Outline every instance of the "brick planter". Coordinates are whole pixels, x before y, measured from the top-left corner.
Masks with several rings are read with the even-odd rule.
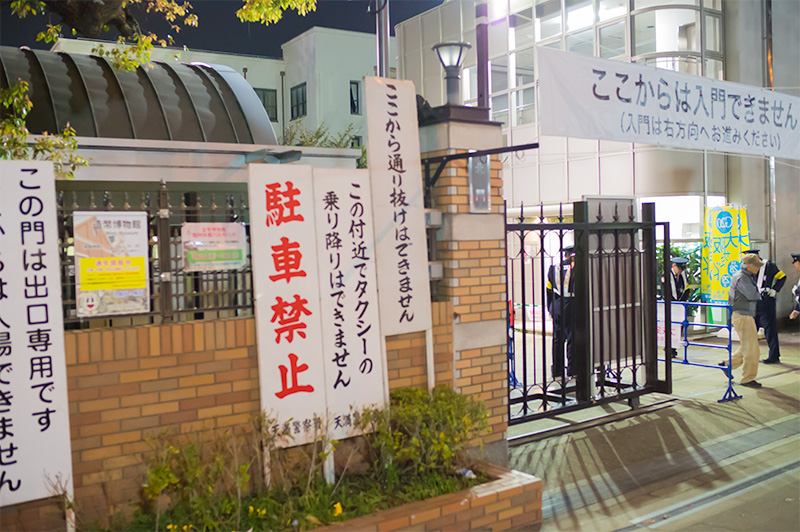
[[[475,487],[454,493],[377,512],[373,514],[315,529],[315,531],[331,531],[350,530],[384,532],[404,529],[421,530],[503,530],[524,528],[529,530],[542,522],[542,481],[531,475],[482,462],[478,466],[479,470],[489,475],[493,480]]]

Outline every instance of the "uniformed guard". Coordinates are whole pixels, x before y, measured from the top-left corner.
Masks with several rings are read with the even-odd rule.
[[[553,321],[552,347],[553,359],[552,373],[554,378],[564,377],[564,348],[566,343],[567,377],[574,375],[574,364],[572,355],[573,333],[573,311],[572,307],[573,295],[573,282],[572,271],[574,264],[574,246],[569,246],[562,249],[563,259],[559,265],[554,264],[549,267],[546,287],[547,307]]]
[[[775,364],[780,363],[780,352],[778,338],[776,311],[776,296],[786,282],[786,274],[780,270],[774,262],[767,260],[762,265],[758,274],[756,284],[761,296],[756,309],[756,327],[763,327],[769,348],[769,356],[761,362],[767,364]],[[758,249],[750,249],[743,252],[743,254],[752,253],[760,256]]]
[[[793,307],[789,317],[791,319],[796,319],[800,314],[800,278],[797,283],[792,289],[793,299]],[[796,254],[791,254],[792,260],[792,264],[796,270],[800,271],[800,253]]]
[[[692,290],[688,288],[689,283],[686,272],[686,268],[690,259],[683,257],[673,257],[671,260],[672,264],[669,276],[669,283],[663,283],[667,286],[662,286],[662,294],[668,287],[672,296],[672,301],[688,301]],[[673,359],[678,357],[677,349],[673,346],[671,355]],[[684,329],[682,325],[681,333],[681,337],[684,338]]]

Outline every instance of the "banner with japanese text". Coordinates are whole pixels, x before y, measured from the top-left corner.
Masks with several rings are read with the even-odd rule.
[[[150,312],[148,232],[147,212],[127,211],[76,211],[73,216],[73,225],[75,253],[77,316],[81,318]]]
[[[251,217],[251,240],[262,409],[277,418],[271,429],[275,434],[288,434],[278,445],[291,446],[312,442],[323,434],[335,439],[357,435],[360,414],[365,407],[384,404],[385,374],[381,343],[369,174],[364,170],[313,169],[298,165],[284,167],[252,165],[249,186]]]
[[[733,275],[740,270],[741,265],[740,258],[741,252],[750,248],[750,243],[746,209],[724,206],[707,209],[705,219],[704,237],[702,249],[701,270],[701,297],[703,302],[718,303],[728,303],[728,291]]]
[[[368,138],[367,143],[376,239],[381,328],[385,336],[425,330],[431,328],[430,292],[424,206],[424,191],[421,168],[419,137],[414,83],[410,81],[370,77],[365,79]]]
[[[323,338],[329,430],[332,438],[339,439],[360,434],[356,429],[361,413],[366,406],[384,405],[384,366],[381,345],[382,340],[378,312],[378,291],[369,176],[367,170],[314,169],[314,210],[316,214]]]
[[[245,229],[244,225],[240,223],[203,223],[187,222],[182,225],[181,232],[184,271],[189,272],[235,270],[243,268],[246,264],[247,247]]]
[[[272,428],[275,434],[290,434],[291,438],[280,440],[278,445],[291,446],[313,442],[326,432],[325,407],[325,370],[319,290],[314,198],[311,167],[295,165],[251,165],[249,183],[251,243],[258,350],[261,408],[278,423]]]
[[[0,305],[0,507],[54,496],[60,488],[72,494],[72,464],[63,319],[54,172],[51,163],[24,161],[0,161]]]
[[[540,118],[541,134],[548,135],[642,143],[696,149],[800,159],[800,98],[769,90],[651,67],[537,47],[540,91]]]

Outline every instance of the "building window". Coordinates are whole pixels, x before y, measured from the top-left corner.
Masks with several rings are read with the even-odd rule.
[[[357,81],[350,81],[350,110],[351,114],[357,115],[361,115],[360,94],[360,83]]]
[[[272,89],[266,89],[256,88],[254,89],[272,122],[277,122],[277,91]]]
[[[291,114],[291,120],[293,120],[306,116],[307,112],[307,104],[306,83],[303,83],[291,88],[290,92]]]
[[[362,136],[356,135],[352,137],[351,142],[351,148],[359,148],[363,146],[363,140]]]

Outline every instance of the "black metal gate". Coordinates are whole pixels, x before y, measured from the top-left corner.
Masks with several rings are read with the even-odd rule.
[[[507,290],[509,301],[509,425],[516,424],[613,401],[632,400],[651,392],[671,393],[671,367],[668,355],[660,365],[658,360],[656,304],[657,271],[663,266],[656,264],[656,227],[665,224],[655,223],[653,204],[643,205],[641,220],[637,222],[633,206],[624,206],[625,214],[620,216],[618,205],[605,214],[601,202],[580,202],[573,205],[573,221],[560,214],[548,220],[542,208],[533,223],[525,223],[522,211],[518,223],[506,225],[507,249]],[[670,349],[668,334],[662,349]]]

